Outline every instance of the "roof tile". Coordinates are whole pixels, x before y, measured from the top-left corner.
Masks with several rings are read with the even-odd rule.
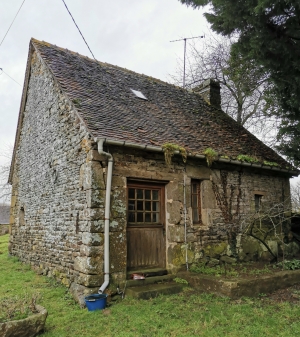
[[[202,154],[207,147],[211,147],[221,155],[235,158],[239,155],[243,154],[255,157],[262,161],[277,162],[282,168],[290,165],[274,151],[265,145],[221,110],[217,110],[208,104],[197,94],[148,76],[139,74],[110,64],[98,62],[65,49],[60,48],[50,44],[32,39],[34,47],[44,60],[66,94],[74,104],[94,137],[105,137],[113,139],[148,145],[156,144],[160,146],[168,142],[183,146],[192,153]],[[147,100],[139,98],[132,92],[131,88],[140,91],[146,96]]]

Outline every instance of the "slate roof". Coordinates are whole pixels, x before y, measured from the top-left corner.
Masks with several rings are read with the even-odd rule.
[[[32,45],[45,62],[65,93],[74,104],[94,137],[99,137],[127,141],[139,144],[160,146],[167,142],[177,144],[196,154],[202,154],[206,148],[210,147],[222,155],[233,159],[242,154],[256,157],[261,161],[275,162],[284,168],[291,166],[282,158],[222,111],[214,108],[204,101],[199,94],[193,93],[176,86],[163,82],[157,79],[106,63],[98,62],[78,54],[38,40],[31,39]],[[130,89],[139,90],[148,100],[138,98]]]
[[[8,205],[0,205],[0,224],[9,224],[10,212],[10,206]]]

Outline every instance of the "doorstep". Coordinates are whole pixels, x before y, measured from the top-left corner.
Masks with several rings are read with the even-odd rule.
[[[175,283],[173,280],[176,276],[168,273],[167,269],[155,268],[149,269],[142,269],[129,271],[127,274],[128,281],[127,279],[125,295],[131,297],[139,299],[148,299],[156,297],[160,295],[165,295],[178,293],[182,291],[183,285]],[[132,279],[131,276],[133,274],[143,275],[146,278],[142,279]]]
[[[169,282],[165,283],[156,283],[147,285],[143,285],[135,286],[127,288],[126,289],[125,295],[131,297],[138,299],[147,299],[154,298],[160,295],[166,295],[175,294],[181,292],[183,288],[183,284],[178,284],[174,282]]]

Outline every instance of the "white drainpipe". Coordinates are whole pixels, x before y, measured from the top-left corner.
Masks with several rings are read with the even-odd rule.
[[[186,172],[184,169],[184,183],[183,187],[184,193],[184,221],[185,245],[185,255],[186,265],[186,269],[189,270],[188,259],[188,253],[187,236],[187,216],[186,199],[186,178],[185,174]]]
[[[113,162],[113,158],[111,154],[103,151],[103,147],[104,139],[99,140],[96,138],[95,140],[98,145],[98,151],[100,155],[105,155],[108,159],[107,178],[106,185],[105,208],[105,212],[104,235],[104,282],[100,288],[99,287],[98,293],[102,294],[107,287],[109,283],[109,263],[110,265],[109,258],[109,229],[110,207],[110,198],[111,190],[112,174]]]

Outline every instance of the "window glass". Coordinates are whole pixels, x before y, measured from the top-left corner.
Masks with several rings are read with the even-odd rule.
[[[133,200],[129,200],[128,205],[128,210],[130,211],[131,210],[135,210],[135,201]]]
[[[143,213],[137,213],[137,222],[143,222]]]
[[[153,220],[151,221],[156,222],[158,223],[160,221],[159,214],[159,213],[153,213]]]
[[[128,219],[129,222],[135,222],[135,213],[129,212]]]
[[[135,190],[137,191],[137,199],[143,199],[143,194],[144,190],[140,189]]]
[[[192,193],[197,193],[197,183],[192,183]]]
[[[144,209],[144,205],[143,201],[137,201],[137,208],[138,212],[140,209],[142,211]]]
[[[261,208],[262,195],[255,194],[255,211],[258,212]]]
[[[193,194],[192,197],[192,208],[194,209],[198,208],[198,194]]]
[[[160,214],[161,210],[161,198],[163,187],[147,187],[142,185],[135,187],[133,183],[132,185],[128,187],[128,221],[131,225],[138,224],[136,225],[151,224],[160,224],[161,218]]]
[[[201,192],[200,185],[201,182],[197,180],[192,180],[191,185],[191,203],[192,211],[193,223],[202,223],[201,218],[201,197],[200,190]]]
[[[153,190],[152,193],[152,199],[154,200],[158,200],[158,198],[159,194],[157,190]]]
[[[151,200],[151,190],[145,190],[145,199],[150,200]]]
[[[199,219],[199,214],[198,209],[193,209],[193,221],[197,222]]]
[[[147,211],[151,211],[151,202],[149,201],[145,201],[145,210]]]
[[[134,199],[135,197],[135,189],[131,188],[129,188],[128,192],[128,196],[130,199]]]

